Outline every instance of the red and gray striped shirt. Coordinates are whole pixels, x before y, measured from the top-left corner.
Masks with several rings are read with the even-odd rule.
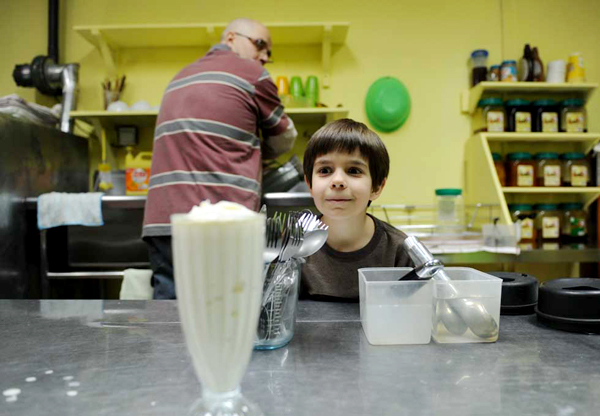
[[[142,237],[171,235],[170,214],[187,212],[194,206],[207,199],[214,203],[223,200],[238,202],[255,211],[260,204],[262,167],[261,156],[267,158],[272,158],[290,149],[296,136],[292,121],[285,114],[270,74],[256,61],[241,58],[225,45],[220,44],[215,46],[202,58],[180,71],[167,87],[161,105],[155,130],[150,182],[145,211]],[[264,138],[261,143],[259,130]]]

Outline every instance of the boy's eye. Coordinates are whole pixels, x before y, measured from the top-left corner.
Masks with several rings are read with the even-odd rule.
[[[320,167],[322,168],[318,168],[317,173],[320,174],[326,174],[331,173],[331,169],[328,167]]]
[[[363,172],[362,170],[356,167],[352,167],[348,169],[348,171],[349,173],[354,175],[358,174],[362,174]]]

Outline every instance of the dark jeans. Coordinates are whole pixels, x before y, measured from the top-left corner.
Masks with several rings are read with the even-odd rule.
[[[152,285],[154,289],[153,299],[176,299],[175,284],[173,270],[171,240],[171,236],[162,236],[160,237],[146,237],[144,240],[148,247],[150,262],[153,272],[152,281]]]

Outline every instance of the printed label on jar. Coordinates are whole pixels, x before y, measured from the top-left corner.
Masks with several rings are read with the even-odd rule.
[[[578,237],[585,236],[586,234],[586,222],[584,218],[571,217],[569,220],[570,230],[570,236]]]
[[[543,217],[542,220],[542,235],[543,239],[549,239],[558,238],[560,230],[559,229],[559,217]]]
[[[542,249],[545,250],[557,250],[560,248],[559,243],[543,243],[542,245]]]
[[[575,165],[571,167],[571,186],[578,187],[583,187],[587,186],[588,178],[588,170],[586,166],[581,166]]]
[[[561,174],[560,170],[560,166],[545,166],[543,172],[543,186],[560,186],[560,178]]]
[[[517,167],[517,186],[533,186],[534,178],[534,170],[533,166],[529,165],[521,165]]]
[[[585,117],[583,113],[579,112],[568,112],[566,115],[566,129],[565,127],[566,132],[584,132],[585,126]]]
[[[518,132],[531,132],[531,113],[527,112],[516,112],[515,115],[515,131]]]
[[[534,224],[533,220],[529,218],[524,218],[526,219],[521,220],[521,240],[529,240],[533,238],[533,234]]]
[[[542,125],[542,132],[558,132],[558,114],[555,112],[543,112],[541,117]]]
[[[504,113],[500,111],[489,111],[487,114],[487,128],[489,132],[504,132]]]
[[[521,250],[533,250],[534,248],[533,243],[519,243],[518,245]]]

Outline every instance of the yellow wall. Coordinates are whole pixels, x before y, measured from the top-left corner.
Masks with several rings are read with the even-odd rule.
[[[82,38],[72,31],[72,26],[94,24],[164,23],[196,23],[225,22],[242,15],[267,22],[292,21],[347,21],[351,23],[346,45],[334,49],[332,87],[322,91],[322,101],[332,107],[340,103],[350,109],[350,117],[366,122],[363,104],[368,86],[380,76],[396,76],[406,84],[412,96],[412,113],[406,124],[397,132],[381,135],[392,157],[392,168],[387,188],[379,203],[431,203],[434,189],[440,187],[462,187],[464,144],[469,135],[470,119],[459,112],[459,93],[469,86],[468,57],[473,48],[487,48],[490,52],[490,63],[498,63],[503,59],[519,59],[525,42],[539,46],[543,62],[566,57],[573,51],[583,52],[588,80],[600,81],[600,2],[596,0],[567,1],[563,0],[474,0],[453,1],[433,0],[387,0],[375,2],[333,0],[277,1],[214,1],[62,0],[61,5],[61,62],[81,62],[80,109],[101,109],[102,103],[100,83],[105,75],[99,53]],[[0,96],[16,92],[28,100],[37,99],[33,89],[16,88],[11,77],[13,64],[30,62],[33,57],[46,51],[47,0],[2,0],[0,38],[12,40],[0,43]],[[168,81],[181,67],[204,53],[204,49],[183,48],[170,50],[136,50],[118,57],[120,68],[128,77],[123,99],[130,104],[143,98],[157,105]],[[299,50],[274,46],[275,64],[269,67],[272,76],[319,74],[320,47],[306,47]],[[591,131],[600,131],[600,93],[596,93],[588,107]],[[146,138],[141,148],[148,148],[151,142]]]

